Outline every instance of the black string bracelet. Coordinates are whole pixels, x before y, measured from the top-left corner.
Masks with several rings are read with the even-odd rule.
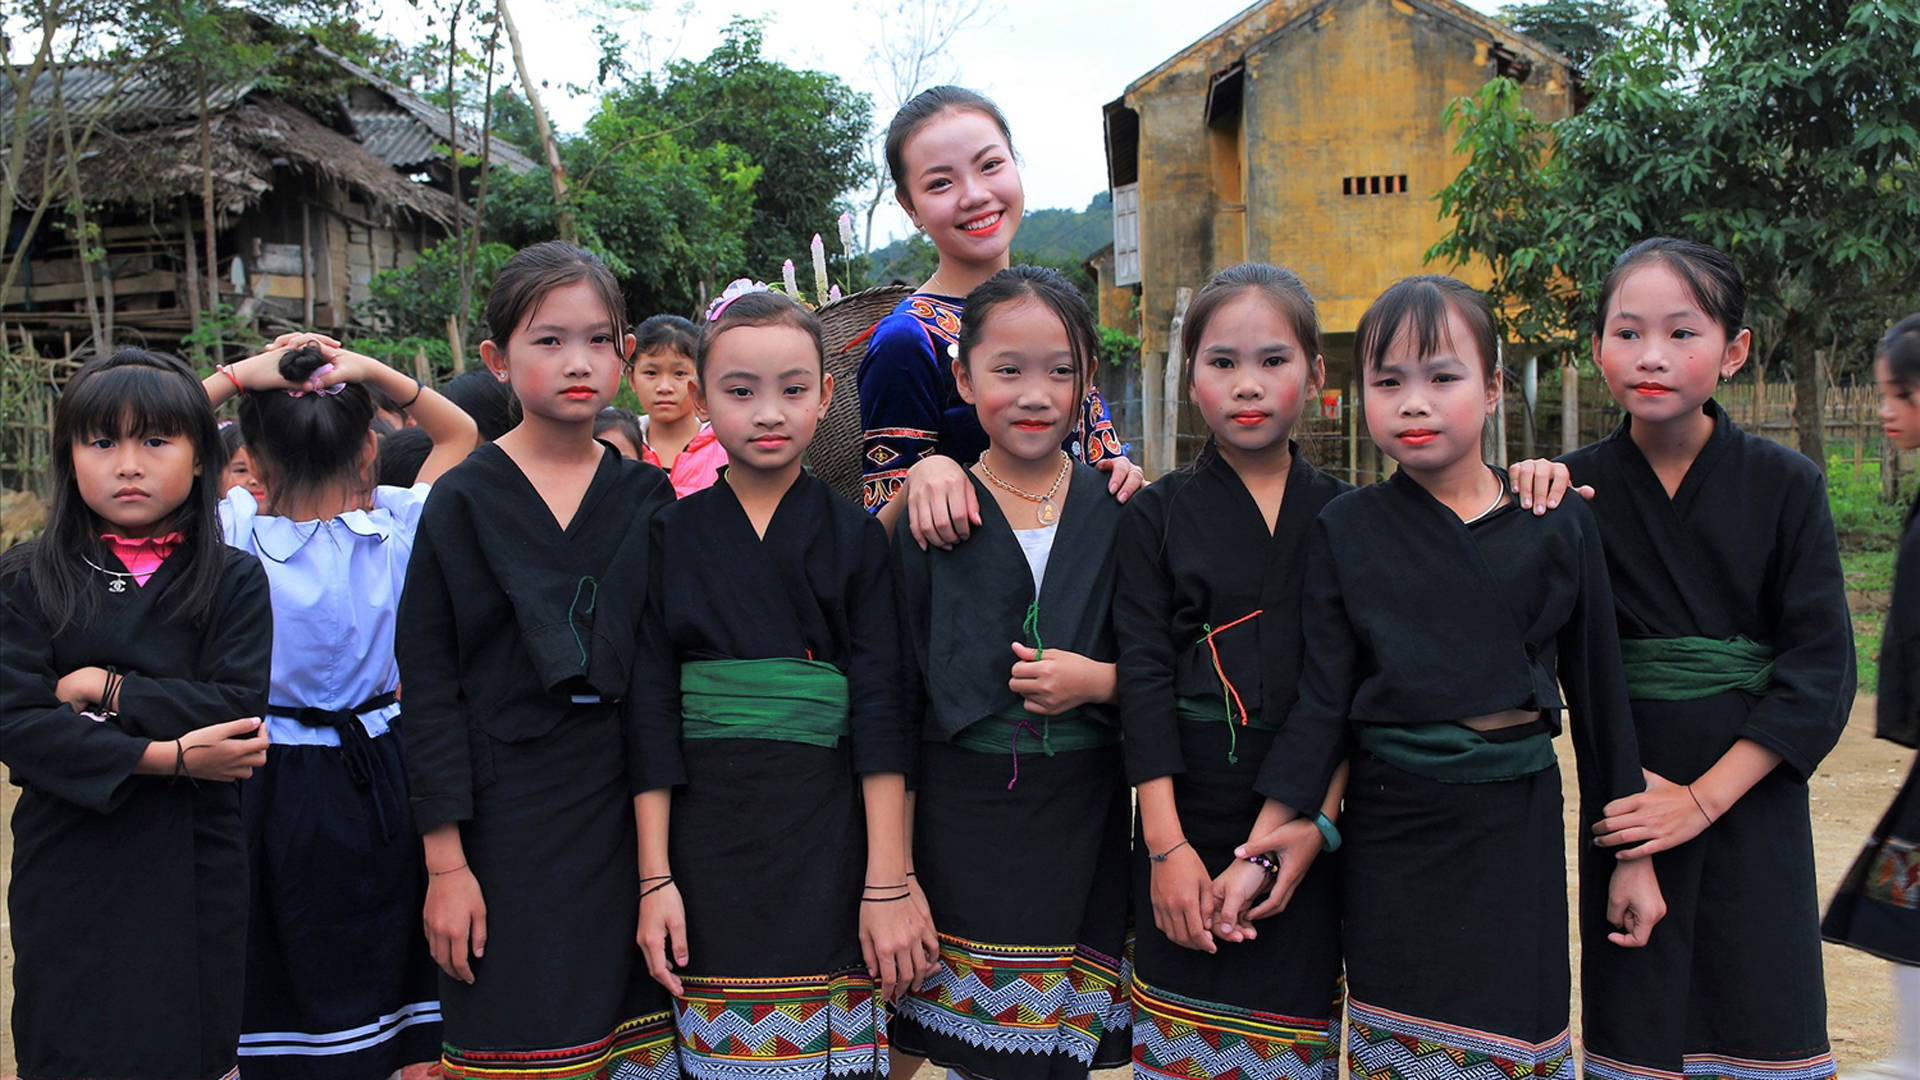
[[[649,896],[673,884],[673,880],[671,876],[667,876],[660,884],[652,886],[641,893],[641,899]]]
[[[899,895],[886,897],[863,897],[861,903],[878,903],[895,902],[907,899],[911,896],[907,893],[903,893]]]

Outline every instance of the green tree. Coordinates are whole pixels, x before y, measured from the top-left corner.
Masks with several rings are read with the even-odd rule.
[[[1583,72],[1590,68],[1595,58],[1614,49],[1622,36],[1633,27],[1636,5],[1630,0],[1541,0],[1537,3],[1505,5],[1499,9],[1498,18],[1504,23],[1565,55]]]
[[[723,32],[721,44],[700,62],[680,61],[669,64],[663,81],[638,83],[637,89],[688,128],[684,138],[694,145],[726,144],[742,150],[769,182],[755,186],[739,273],[761,278],[777,274],[782,261],[791,257],[802,268],[809,263],[808,245],[814,233],[822,234],[830,250],[839,252],[834,222],[847,206],[842,195],[872,179],[872,168],[863,153],[871,121],[871,101],[836,75],[792,68],[762,55],[763,23],[737,17]]]
[[[1495,83],[1454,114],[1470,163],[1441,196],[1456,225],[1429,258],[1491,260],[1504,288],[1532,308],[1561,311],[1560,339],[1580,337],[1590,321],[1590,300],[1613,257],[1640,237],[1664,234],[1691,237],[1727,251],[1744,270],[1754,317],[1777,324],[1796,383],[1795,417],[1801,451],[1823,464],[1821,355],[1837,341],[1841,315],[1862,305],[1887,305],[1912,297],[1920,251],[1920,83],[1911,74],[1920,52],[1920,8],[1910,0],[1824,0],[1784,5],[1765,0],[1673,0],[1664,12],[1595,61],[1587,109],[1549,127],[1524,116],[1514,95]]]

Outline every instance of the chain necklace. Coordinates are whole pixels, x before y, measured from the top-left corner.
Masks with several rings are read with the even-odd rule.
[[[95,563],[89,558],[83,555],[83,560],[92,568],[110,579],[106,587],[108,592],[117,593],[124,593],[127,589],[126,581],[134,577],[133,573],[111,571]]]
[[[1058,508],[1052,499],[1068,475],[1072,459],[1062,450],[1061,455],[1062,461],[1060,469],[1052,485],[1044,495],[1030,492],[1009,483],[997,476],[988,465],[984,453],[978,463],[980,468],[987,479],[996,486],[1023,499],[1037,503],[1036,518],[1041,527],[1054,524],[1058,517]]]

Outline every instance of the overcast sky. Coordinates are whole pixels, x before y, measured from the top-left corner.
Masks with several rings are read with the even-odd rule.
[[[1006,112],[1019,153],[1028,209],[1055,207],[1080,209],[1106,184],[1100,107],[1119,96],[1128,84],[1246,8],[1244,0],[1001,0],[992,21],[957,36],[940,76],[990,95]],[[693,59],[705,57],[734,13],[766,16],[765,53],[792,66],[832,72],[862,91],[877,91],[870,51],[882,25],[872,6],[888,0],[780,0],[776,3],[700,0],[698,19],[685,19],[671,10],[676,0],[654,0],[654,11],[628,16],[619,24],[629,41],[651,38],[647,51],[656,66],[671,56]],[[552,84],[545,104],[561,129],[576,130],[591,112],[592,98],[568,99],[558,88],[569,81],[590,79],[597,54],[588,33],[593,19],[574,15],[577,6],[548,0],[510,0],[534,76]],[[909,228],[898,212],[877,222],[878,243]],[[408,5],[395,3],[389,9],[395,22],[418,17]],[[1464,0],[1471,6],[1491,13],[1498,0]],[[874,118],[884,125],[890,113]]]

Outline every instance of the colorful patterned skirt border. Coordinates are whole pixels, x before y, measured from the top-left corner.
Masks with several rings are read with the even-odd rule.
[[[1555,766],[1521,778],[1479,783],[1449,783],[1416,776],[1363,751],[1354,756],[1341,822],[1344,911],[1342,934],[1347,967],[1350,1073],[1364,1080],[1510,1080],[1571,1076],[1569,922],[1560,772]]]
[[[1136,1073],[1192,1080],[1302,1080],[1323,1075],[1331,1080],[1339,1068],[1338,1054],[1324,1052],[1340,1016],[1340,855],[1322,852],[1307,870],[1284,911],[1261,920],[1251,942],[1219,942],[1213,954],[1176,945],[1157,928],[1152,917],[1152,866],[1144,844],[1135,842],[1132,859],[1133,908],[1136,912],[1133,992],[1135,996],[1134,1055]],[[1266,799],[1251,787],[1275,733],[1253,726],[1230,726],[1223,721],[1182,720],[1178,728],[1186,771],[1171,778],[1185,836],[1209,873],[1216,876],[1232,863],[1234,847],[1244,842]]]
[[[1897,963],[1920,966],[1920,756],[1916,758],[1905,781],[1845,877],[1822,923],[1822,935],[1828,941],[1853,947]]]
[[[1836,1065],[1830,1051],[1800,1059],[1775,1061],[1748,1059],[1715,1054],[1685,1054],[1683,1072],[1673,1072],[1632,1065],[1586,1051],[1583,1055],[1585,1074],[1593,1080],[1820,1080],[1835,1075]]]
[[[442,1062],[445,1076],[452,1080],[674,1080],[680,1075],[676,1056],[672,1013],[663,1012],[629,1020],[604,1039],[576,1047],[536,1051],[465,1051],[451,1045],[445,1047]]]
[[[1135,1077],[1165,1077],[1171,1080],[1334,1080],[1339,1071],[1337,1016],[1315,1019],[1280,1015],[1214,1002],[1202,1002],[1153,988],[1140,980],[1137,971],[1131,988],[1134,1002],[1133,1055]]]
[[[902,1000],[891,1035],[898,1049],[983,1080],[1071,1080],[1094,1068],[1118,1068],[1131,1060],[1131,966],[1128,923],[1129,821],[1118,746],[1021,755],[1018,782],[1009,789],[1010,758],[937,743],[924,743],[917,791],[915,835],[916,870],[941,938],[940,965],[925,985]]]
[[[1350,1074],[1358,1080],[1424,1080],[1435,1077],[1469,1078],[1473,1080],[1517,1080],[1531,1076],[1541,1080],[1571,1074],[1572,1050],[1570,1031],[1564,1029],[1558,1035],[1538,1043],[1402,1014],[1349,999],[1348,1059]]]
[[[684,1074],[697,1080],[740,1080],[747,1077],[811,1080],[828,1077],[884,1076],[887,1070],[886,1015],[871,977],[861,968],[828,976],[798,979],[683,979],[685,994],[675,1001],[680,1061]]]

